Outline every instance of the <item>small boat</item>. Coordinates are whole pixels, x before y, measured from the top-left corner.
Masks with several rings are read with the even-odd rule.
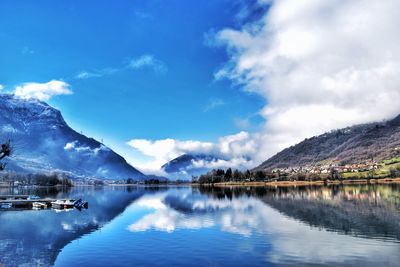
[[[69,199],[65,200],[64,205],[64,207],[65,209],[72,208],[76,205],[74,205],[76,201],[76,200],[71,199],[67,200]]]
[[[58,209],[69,209],[74,207],[74,204],[76,201],[72,199],[68,199],[66,200],[57,200],[53,202],[51,202],[52,207]]]
[[[4,203],[0,204],[0,209],[8,209],[12,208],[12,203]]]
[[[63,200],[57,200],[53,202],[51,202],[51,206],[56,209],[63,209],[64,207],[65,201]]]
[[[47,204],[42,202],[36,202],[32,203],[33,208],[36,209],[45,209],[47,208]]]
[[[28,200],[36,200],[40,199],[40,197],[35,195],[29,195],[27,199]]]

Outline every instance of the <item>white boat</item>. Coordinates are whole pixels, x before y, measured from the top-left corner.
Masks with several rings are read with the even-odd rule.
[[[71,199],[67,199],[66,201],[65,199],[64,208],[73,208],[76,201],[76,200]]]
[[[47,208],[47,204],[42,202],[36,202],[32,203],[33,208],[36,209],[45,209]]]
[[[57,200],[53,202],[51,202],[53,208],[60,209],[66,209],[73,208],[74,206],[75,200],[71,199],[66,199],[68,200]]]
[[[54,208],[59,209],[63,209],[64,207],[65,201],[63,200],[57,200],[53,202],[51,202],[51,206]]]

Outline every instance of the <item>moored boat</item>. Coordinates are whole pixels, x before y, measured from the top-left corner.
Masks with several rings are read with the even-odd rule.
[[[65,200],[57,200],[53,202],[51,202],[52,207],[58,209],[67,209],[74,208],[74,203],[77,202],[73,199],[67,199]]]
[[[58,200],[51,202],[52,209],[53,208],[58,209],[62,209],[64,208],[65,200]]]
[[[64,208],[66,209],[71,208],[73,208],[76,201],[77,200],[70,199],[66,199],[68,200],[65,200],[64,204]]]
[[[34,202],[33,204],[32,202],[32,207],[35,209],[45,209],[47,208],[47,204],[42,202]]]

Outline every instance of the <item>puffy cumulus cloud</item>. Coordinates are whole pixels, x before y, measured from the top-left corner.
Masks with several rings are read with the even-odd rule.
[[[4,88],[4,87],[1,83],[0,85],[0,90],[3,90]]]
[[[67,95],[72,94],[69,84],[63,81],[56,80],[52,80],[46,83],[35,83],[33,82],[29,83],[25,83],[21,85],[16,87],[14,92],[15,96],[25,99],[33,98],[38,99],[42,101],[47,101],[52,97],[58,95]]]
[[[257,141],[258,135],[252,135],[244,131],[234,135],[230,135],[219,138],[218,142],[203,142],[191,140],[184,140],[186,141],[171,139],[152,140],[140,139],[129,140],[128,145],[135,149],[139,152],[148,157],[148,161],[134,165],[143,171],[154,172],[159,171],[160,167],[169,161],[186,153],[199,154],[209,154],[222,159],[210,162],[201,160],[193,162],[193,167],[235,167],[240,168],[252,165],[251,156],[257,152]]]
[[[157,59],[152,55],[146,54],[134,59],[133,59],[129,62],[128,67],[132,69],[138,69],[149,68],[158,73],[165,73],[168,69],[166,65],[162,60]]]
[[[249,168],[253,165],[252,161],[248,158],[244,157],[240,157],[236,158],[232,158],[227,160],[223,159],[216,159],[211,161],[203,160],[194,160],[192,161],[192,165],[187,168],[190,169],[199,169],[206,168],[210,169],[223,168],[223,169],[230,168],[238,168],[240,169],[245,168]]]
[[[369,0],[340,1],[334,0],[321,1],[313,0],[295,1],[291,0],[261,1],[260,4],[270,5],[266,14],[258,21],[244,25],[240,30],[224,29],[214,35],[218,44],[226,46],[231,59],[216,75],[216,79],[227,78],[243,86],[245,90],[259,94],[266,99],[268,104],[260,113],[266,121],[259,140],[260,149],[255,158],[258,163],[282,149],[303,139],[333,129],[355,124],[388,119],[400,113],[400,106],[393,102],[400,97],[400,39],[397,26],[400,22],[400,2],[396,0],[379,1]]]
[[[193,141],[191,140],[184,141],[176,140],[168,138],[168,139],[155,140],[137,139],[133,139],[128,142],[128,145],[135,149],[143,155],[148,157],[148,160],[147,160],[135,165],[143,171],[151,172],[155,172],[159,174],[163,174],[159,172],[162,165],[175,158],[183,154],[193,152],[203,153],[207,153],[213,149],[213,144],[208,142]]]

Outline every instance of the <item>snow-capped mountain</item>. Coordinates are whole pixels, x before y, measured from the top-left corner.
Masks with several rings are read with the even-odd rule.
[[[168,175],[168,177],[175,179],[186,179],[205,173],[211,169],[212,164],[217,162],[221,159],[211,155],[201,154],[184,154],[170,161],[162,166],[162,168]]]
[[[6,169],[11,171],[35,173],[46,172],[61,172],[80,177],[93,177],[109,179],[125,179],[130,178],[141,179],[146,176],[127,163],[124,158],[117,154],[109,148],[94,139],[90,138],[78,133],[69,127],[63,118],[60,112],[47,104],[38,100],[32,99],[27,100],[18,98],[12,95],[1,94],[0,97],[0,142],[4,142],[10,139],[13,153],[11,158],[7,159],[7,165]]]

